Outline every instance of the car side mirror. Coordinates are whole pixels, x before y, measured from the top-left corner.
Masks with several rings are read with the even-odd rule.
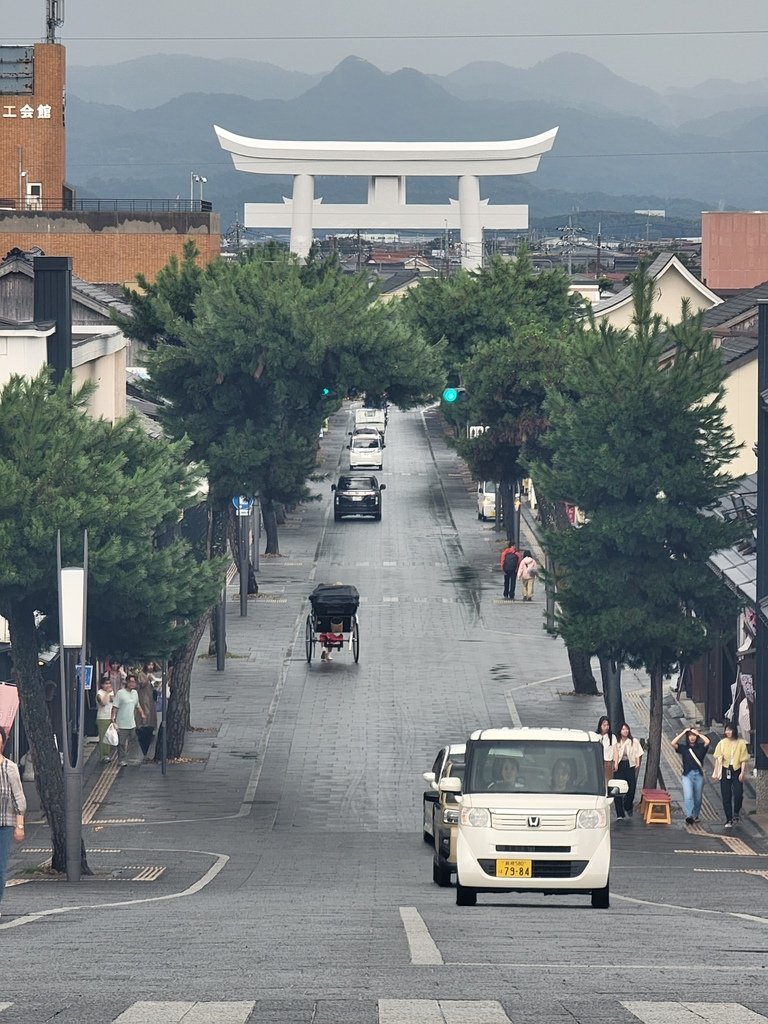
[[[348,436],[350,436],[350,438],[353,434],[353,432],[348,432]]]
[[[351,444],[348,444],[346,447],[351,450]]]
[[[627,780],[622,779],[613,779],[608,782],[607,787],[608,793],[611,795],[626,795],[629,789]]]
[[[428,783],[433,783],[435,780],[435,772],[424,772],[422,775],[423,780]]]
[[[381,490],[379,491],[383,491],[385,488],[386,490],[386,484],[382,483],[379,488]]]
[[[332,484],[331,486],[331,490],[334,491],[336,490],[336,484]]]
[[[449,776],[440,780],[438,787],[439,792],[445,793],[460,794],[462,786],[460,778]]]

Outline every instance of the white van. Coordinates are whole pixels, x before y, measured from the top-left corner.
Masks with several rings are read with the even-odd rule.
[[[463,781],[450,776],[439,781],[440,791],[460,794],[456,858],[456,903],[461,906],[475,906],[478,892],[589,893],[593,908],[608,908],[611,849],[610,827],[612,800],[607,794],[600,740],[595,733],[568,729],[501,728],[475,731],[467,741]],[[627,781],[618,779],[608,782],[609,794],[627,793]]]
[[[385,446],[380,435],[373,432],[361,432],[352,435],[348,446],[349,452],[349,463],[350,469],[381,469],[383,464],[383,450]]]
[[[386,410],[379,408],[362,408],[356,410],[354,416],[354,423],[355,429],[366,427],[372,427],[378,430],[383,440],[386,428]]]
[[[479,520],[483,521],[496,518],[496,483],[493,481],[479,481],[477,485],[477,511]]]

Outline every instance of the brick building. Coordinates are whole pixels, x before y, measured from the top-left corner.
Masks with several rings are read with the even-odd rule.
[[[71,256],[74,273],[83,280],[101,284],[132,284],[139,272],[152,279],[174,253],[180,256],[185,242],[193,239],[205,264],[220,255],[220,218],[204,201],[150,200],[123,203],[105,198],[78,198],[75,189],[66,182],[65,49],[60,43],[49,42],[31,45],[0,46],[0,257],[14,248],[25,251],[37,248],[50,256]]]

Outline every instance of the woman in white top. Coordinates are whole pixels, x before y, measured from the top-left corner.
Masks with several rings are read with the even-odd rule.
[[[615,736],[612,732],[609,718],[606,716],[601,716],[595,731],[600,738],[603,749],[604,770],[606,785],[614,776],[614,749],[617,741]]]
[[[96,696],[97,704],[97,713],[96,718],[99,743],[99,749],[102,762],[110,762],[112,749],[106,742],[105,735],[112,719],[112,709],[114,697],[113,686],[109,672],[105,672],[102,676],[101,682]]]
[[[626,816],[632,817],[637,778],[637,773],[640,766],[643,751],[639,741],[632,736],[630,726],[626,723],[622,723],[614,749],[614,777],[624,779],[628,784],[628,792],[623,798],[619,794],[613,799],[618,819],[622,819]]]

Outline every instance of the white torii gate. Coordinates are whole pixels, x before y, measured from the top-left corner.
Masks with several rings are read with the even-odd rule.
[[[290,227],[290,249],[302,259],[309,254],[314,230],[423,229],[439,234],[445,229],[460,229],[462,266],[471,270],[482,267],[483,229],[527,229],[529,208],[525,205],[490,206],[489,201],[480,199],[479,176],[529,173],[537,169],[541,156],[553,147],[558,128],[531,138],[496,142],[352,142],[264,140],[239,136],[214,125],[221,148],[231,153],[235,169],[258,174],[289,174],[293,176],[293,198],[283,198],[283,203],[245,203],[244,226],[277,230]],[[367,204],[326,203],[314,197],[314,179],[316,175],[367,176],[369,180]],[[454,176],[458,176],[458,201],[452,199],[448,205],[406,203],[406,179],[410,176]]]

